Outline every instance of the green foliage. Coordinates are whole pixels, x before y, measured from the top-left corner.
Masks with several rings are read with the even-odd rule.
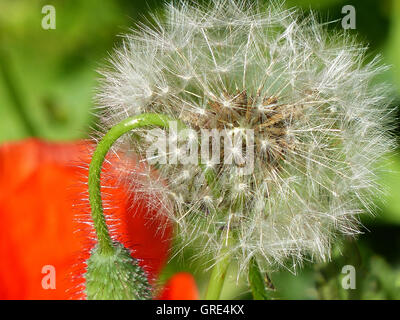
[[[56,0],[45,1],[21,0],[17,1],[0,1],[0,64],[6,67],[10,77],[5,77],[3,69],[0,65],[0,141],[15,140],[30,136],[35,136],[50,140],[71,140],[86,137],[93,122],[91,111],[97,80],[99,76],[96,72],[114,46],[121,40],[116,36],[127,31],[147,8],[145,2],[133,1],[106,1],[100,5],[97,0],[72,0],[68,1]],[[53,5],[56,10],[56,30],[43,30],[40,22],[44,16],[41,12],[43,5]],[[13,98],[12,87],[18,95],[19,106]],[[27,120],[33,129],[27,128]]]
[[[266,300],[268,299],[267,288],[270,282],[266,275],[264,277],[262,274],[259,268],[257,261],[253,258],[250,264],[248,279],[254,300]]]
[[[299,7],[309,9],[307,8],[319,9],[333,7],[331,6],[339,4],[348,3],[344,0],[326,0],[322,1],[318,0],[287,0],[286,2],[288,6],[293,7]]]
[[[396,84],[399,89],[400,87],[400,1],[393,0],[393,7],[391,13],[391,24],[388,42],[387,42],[386,46],[385,51],[388,57],[388,61],[391,62],[392,66],[391,75],[392,73],[393,80]]]
[[[391,224],[400,226],[400,196],[399,198],[400,190],[400,156],[396,153],[392,153],[382,160],[380,164],[382,168],[381,181],[387,187],[390,192],[378,195],[375,201],[383,210],[375,217],[370,216],[365,218],[364,221],[369,224],[377,223],[384,224]]]

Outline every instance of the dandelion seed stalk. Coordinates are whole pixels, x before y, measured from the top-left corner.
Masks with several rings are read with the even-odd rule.
[[[231,257],[229,253],[229,248],[233,241],[227,230],[226,235],[223,246],[219,255],[219,259],[216,262],[212,270],[209,281],[205,298],[207,300],[219,300],[222,290],[228,268],[231,261]]]

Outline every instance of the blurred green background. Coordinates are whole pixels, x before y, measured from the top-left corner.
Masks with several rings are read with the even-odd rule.
[[[119,35],[125,33],[138,22],[144,21],[149,11],[160,10],[163,1],[151,0],[52,0],[0,0],[0,142],[17,140],[32,136],[47,140],[64,141],[87,137],[91,127],[95,125],[91,111],[98,75],[96,71],[106,60],[112,49],[122,41]],[[374,219],[369,218],[364,221],[366,231],[358,237],[357,245],[348,240],[335,248],[332,262],[325,264],[307,264],[295,275],[285,270],[270,275],[277,290],[270,292],[272,298],[304,299],[400,299],[400,157],[397,153],[381,160],[389,172],[380,178],[390,186],[391,192],[383,199],[376,199],[381,208]],[[349,31],[362,42],[368,44],[370,56],[381,54],[386,64],[393,67],[379,79],[396,85],[398,94],[393,97],[393,106],[400,106],[400,0],[287,0],[286,6],[299,6],[305,10],[314,9],[321,21],[338,20],[328,28],[341,29],[342,8],[345,4],[356,7],[356,30]],[[194,273],[202,291],[207,276],[196,263],[190,262],[190,247],[182,257],[176,258],[164,269],[162,280],[178,270],[185,270]],[[355,265],[357,272],[357,290],[344,290],[340,284],[344,276],[341,272],[343,265]],[[243,281],[236,287],[234,281],[225,285],[222,298],[252,298]],[[56,30],[44,30],[41,25],[43,17],[42,7],[46,5],[53,5],[56,10]],[[400,128],[395,134],[400,135]]]

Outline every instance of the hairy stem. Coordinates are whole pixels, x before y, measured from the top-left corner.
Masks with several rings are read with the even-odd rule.
[[[91,161],[89,169],[88,181],[89,191],[89,199],[91,207],[91,212],[95,230],[97,235],[100,253],[106,255],[113,254],[115,250],[109,233],[104,214],[101,196],[101,186],[100,179],[103,162],[109,150],[116,140],[124,134],[134,129],[149,126],[156,126],[166,128],[169,126],[169,121],[174,120],[164,115],[154,114],[142,114],[125,119],[110,129],[98,144]]]

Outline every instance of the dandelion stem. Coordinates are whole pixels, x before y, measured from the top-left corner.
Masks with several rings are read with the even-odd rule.
[[[116,140],[124,134],[134,129],[149,126],[156,126],[165,128],[169,127],[169,123],[172,119],[164,115],[154,114],[142,114],[125,119],[110,129],[99,143],[93,155],[90,165],[88,178],[89,194],[89,198],[91,209],[92,218],[94,222],[94,226],[98,239],[100,253],[106,255],[113,254],[115,250],[109,233],[104,214],[101,196],[101,186],[100,179],[103,162],[109,150]]]
[[[209,281],[205,298],[207,300],[216,300],[220,299],[220,297],[224,282],[225,278],[231,259],[229,252],[229,248],[232,242],[232,238],[228,234],[225,236],[223,236],[224,242],[219,254],[219,258],[216,262],[212,270]]]

